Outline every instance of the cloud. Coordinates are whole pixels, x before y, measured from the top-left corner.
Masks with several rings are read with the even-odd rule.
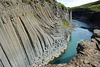
[[[63,4],[67,7],[73,7],[82,5],[88,3],[97,1],[99,0],[56,0],[59,2]]]

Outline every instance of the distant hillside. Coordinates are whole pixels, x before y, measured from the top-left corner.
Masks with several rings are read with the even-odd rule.
[[[76,19],[84,21],[82,20],[86,21],[89,21],[94,23],[95,22],[100,22],[100,18],[99,20],[100,14],[100,1],[95,1],[97,2],[94,2],[86,4],[76,7],[71,8],[71,9],[73,12],[73,18]]]
[[[97,2],[94,2],[83,5],[77,7],[73,7],[72,10],[77,10],[75,9],[80,8],[87,9],[87,8],[92,11],[96,12],[100,12],[100,1],[95,1]]]

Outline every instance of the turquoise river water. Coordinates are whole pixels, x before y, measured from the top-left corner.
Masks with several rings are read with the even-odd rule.
[[[76,49],[79,42],[86,40],[91,41],[92,31],[91,31],[87,29],[81,28],[84,27],[89,28],[89,25],[83,22],[77,21],[78,20],[73,20],[73,22],[75,22],[77,26],[78,27],[74,29],[76,30],[71,33],[71,37],[70,42],[69,41],[68,47],[64,53],[58,58],[52,61],[50,64],[54,64],[67,63],[72,59],[73,59],[73,56],[74,58],[77,54],[77,53]]]

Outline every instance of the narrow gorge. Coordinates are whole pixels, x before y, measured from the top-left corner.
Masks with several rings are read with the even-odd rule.
[[[72,21],[72,12],[69,10],[60,6],[59,5],[55,0],[0,0],[0,67],[38,67],[42,65],[48,64],[48,62],[52,60],[56,57],[60,57],[58,56],[61,55],[67,47],[67,45],[70,39],[70,34],[73,29],[75,26],[75,25]],[[62,24],[66,24],[67,23],[70,25],[66,28],[68,29],[66,32],[65,28],[65,25]]]
[[[45,67],[100,67],[100,30],[99,29],[95,29],[93,32],[93,34],[91,38],[91,42],[89,41],[83,41],[78,44],[77,49],[77,56],[72,59],[69,63],[58,64],[52,65],[42,66]]]
[[[72,10],[75,8],[70,9],[69,7],[66,7],[62,4],[58,2],[56,1],[58,0],[0,0],[0,67],[100,67],[100,27],[97,26],[100,26],[99,20],[98,21],[97,25],[95,27],[95,24],[89,25],[89,23],[83,21],[83,22],[72,19]],[[93,9],[95,9],[95,7],[99,8],[100,4],[99,6],[100,1],[96,1],[98,2],[90,3],[89,5],[91,6],[95,6]],[[76,16],[73,17],[80,19],[82,17]],[[95,22],[95,15],[91,21],[94,20],[93,22]],[[87,3],[87,5],[85,5],[85,8],[89,7]],[[74,14],[75,16],[76,12],[73,12]],[[53,60],[55,63],[51,63]],[[79,13],[78,11],[78,14],[81,14],[81,12]],[[59,60],[60,56],[62,58]],[[56,63],[55,61],[57,60],[55,59],[58,59]],[[98,15],[98,18],[96,19],[99,19],[99,17]],[[84,10],[83,13],[84,15]],[[84,41],[87,40],[89,41]]]

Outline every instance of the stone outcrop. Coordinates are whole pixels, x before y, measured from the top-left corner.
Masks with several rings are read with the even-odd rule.
[[[70,36],[63,27],[62,25],[62,21],[70,22],[70,23],[69,29],[73,28],[71,26],[73,25],[71,17],[71,13],[68,9],[67,11],[65,10],[63,11],[60,7],[55,0],[51,0],[55,2],[51,3],[53,4],[53,7],[48,4],[48,1],[52,1],[50,0],[13,0],[0,0],[0,67],[27,67],[38,66],[46,64],[55,57],[57,57],[63,52],[64,48],[67,48],[67,45],[66,45],[69,41]]]
[[[100,67],[100,30],[94,30],[94,32],[91,41],[92,39],[92,42],[86,41],[84,41],[80,43],[79,44],[77,48],[77,56],[73,58],[74,59],[69,62],[70,63],[65,64],[51,65],[45,66],[48,67]]]

